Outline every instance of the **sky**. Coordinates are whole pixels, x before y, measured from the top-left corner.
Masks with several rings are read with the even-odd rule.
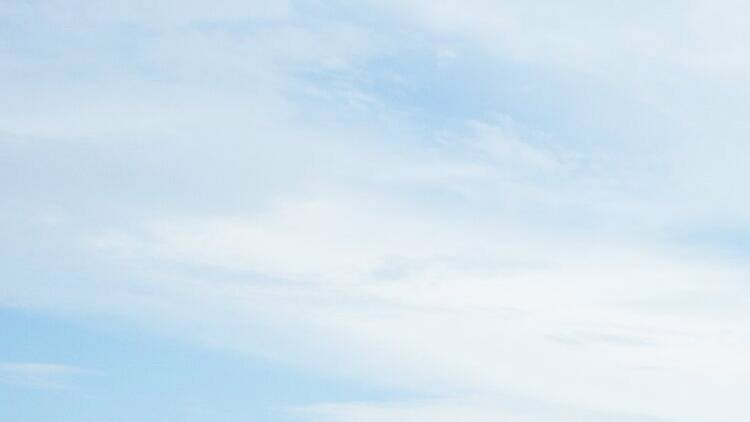
[[[178,0],[1,0],[0,13],[0,420],[46,421],[325,422],[495,422],[733,422],[748,416],[746,393],[750,387],[750,221],[749,170],[750,29],[745,22],[750,6],[741,1],[462,1]]]

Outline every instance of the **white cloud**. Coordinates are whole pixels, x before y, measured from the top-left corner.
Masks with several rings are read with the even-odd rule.
[[[629,244],[622,239],[588,235],[577,238],[562,232],[535,233],[531,227],[511,227],[488,220],[459,221],[425,217],[415,220],[409,211],[366,202],[356,204],[340,199],[287,204],[250,220],[216,219],[150,224],[142,234],[100,239],[99,246],[123,256],[141,278],[150,278],[157,290],[149,292],[172,307],[155,306],[162,320],[171,318],[194,336],[219,345],[340,374],[354,374],[369,381],[430,394],[462,397],[466,392],[515,395],[546,403],[563,403],[584,412],[651,415],[669,420],[700,420],[714,413],[713,405],[683,407],[684,395],[705,397],[708,404],[720,399],[728,409],[739,410],[743,404],[740,395],[727,395],[727,389],[740,389],[750,373],[743,361],[750,344],[738,336],[747,319],[738,315],[745,301],[726,301],[740,289],[748,269],[704,260],[693,263],[643,243]],[[690,297],[719,298],[726,308],[718,309],[698,303],[681,308],[648,305],[681,295],[690,303]],[[201,320],[188,316],[187,302],[212,316]],[[197,278],[195,268],[214,273],[210,280]],[[384,418],[376,405],[368,417],[363,407],[363,418]],[[268,331],[262,348],[256,344],[258,334]],[[216,334],[227,331],[247,333],[243,336]],[[475,408],[470,406],[460,408],[472,415]]]

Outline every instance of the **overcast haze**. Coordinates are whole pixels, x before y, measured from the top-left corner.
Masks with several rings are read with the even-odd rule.
[[[273,1],[123,1],[0,0],[0,419],[9,421],[360,422],[734,422],[750,417],[746,397],[750,387],[750,166],[750,46],[749,6],[739,1]]]

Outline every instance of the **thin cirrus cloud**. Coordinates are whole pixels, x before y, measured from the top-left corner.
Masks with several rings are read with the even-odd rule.
[[[320,421],[453,420],[729,421],[742,414],[748,379],[745,288],[748,266],[723,250],[743,247],[700,241],[719,229],[748,227],[748,202],[742,194],[747,131],[740,106],[748,95],[742,49],[735,41],[747,31],[736,19],[743,5],[625,3],[610,7],[587,1],[541,7],[512,2],[384,2],[334,6],[302,1],[273,6],[229,1],[210,7],[201,2],[162,3],[155,9],[124,2],[77,4],[79,14],[59,2],[14,2],[0,16],[5,23],[0,82],[10,101],[0,106],[1,185],[10,199],[0,212],[7,235],[0,248],[13,259],[0,286],[0,305],[75,314],[114,316],[146,330],[178,336],[191,342],[312,371],[409,392],[408,397],[390,402],[324,402],[289,408],[301,418]],[[5,378],[51,385],[78,374],[76,368],[41,364],[3,365]]]
[[[71,388],[74,384],[75,378],[90,372],[81,368],[73,366],[67,365],[34,362],[12,363],[7,362],[5,363],[0,363],[0,380],[7,383],[28,387],[44,389],[63,390]]]

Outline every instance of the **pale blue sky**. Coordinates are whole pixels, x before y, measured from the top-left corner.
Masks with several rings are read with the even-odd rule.
[[[750,199],[746,194],[750,129],[745,113],[750,94],[747,5],[732,1],[526,2],[477,0],[324,2],[8,0],[0,6],[0,284],[0,420],[49,421],[406,421],[410,422],[735,421],[747,414],[744,395],[750,385],[749,291]]]

